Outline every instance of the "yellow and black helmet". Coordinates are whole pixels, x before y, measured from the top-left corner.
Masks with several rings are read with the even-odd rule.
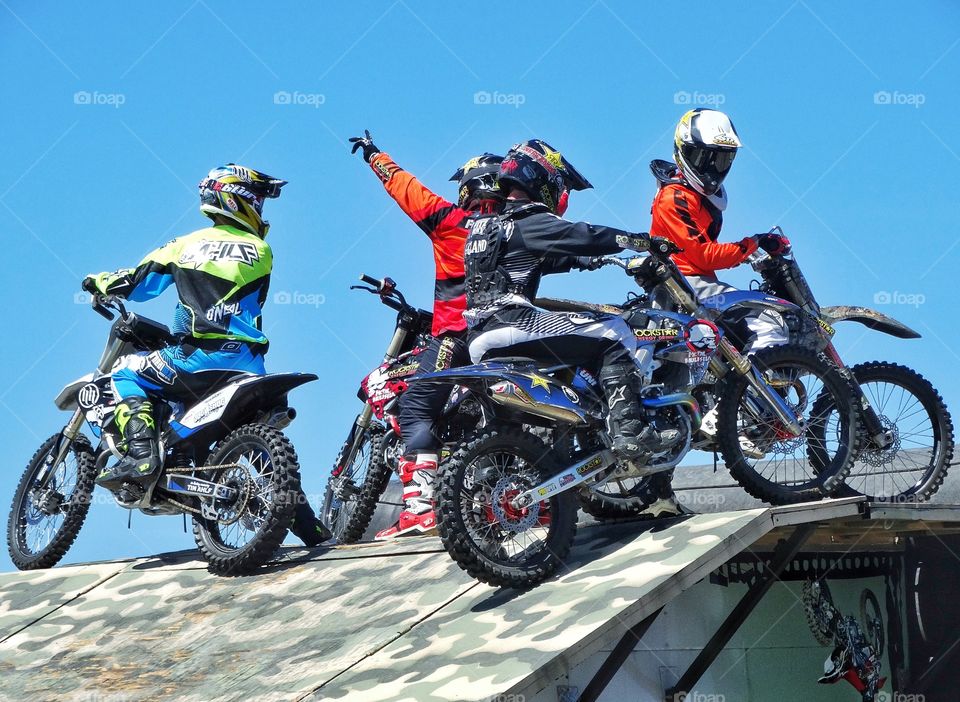
[[[231,163],[214,169],[199,184],[201,203],[200,210],[210,218],[225,217],[232,220],[245,230],[264,238],[269,230],[269,223],[262,218],[262,207],[265,199],[279,197],[281,189],[287,182],[248,168]]]

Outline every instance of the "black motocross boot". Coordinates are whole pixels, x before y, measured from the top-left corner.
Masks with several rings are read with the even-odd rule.
[[[112,467],[104,469],[94,482],[115,492],[123,488],[125,484],[130,484],[134,493],[139,489],[140,493],[147,488],[157,472],[160,465],[157,442],[157,432],[150,401],[139,398],[130,398],[117,405],[115,412],[116,421],[126,450],[126,457]]]
[[[308,547],[315,547],[331,539],[333,535],[330,531],[316,515],[302,492],[298,497],[298,501],[290,531]]]
[[[608,428],[612,441],[612,448],[620,458],[629,459],[639,457],[646,448],[641,442],[641,436],[645,428],[640,406],[638,392],[639,379],[636,372],[636,367],[631,363],[618,363],[604,366],[599,373],[599,380],[606,396],[608,411]]]
[[[635,366],[631,363],[618,363],[605,366],[600,370],[599,379],[607,399],[608,411],[608,427],[611,437],[613,450],[621,458],[627,460],[637,458],[646,453],[665,451],[675,445],[682,439],[682,434],[675,428],[658,426],[656,418],[648,419],[643,415],[639,397],[642,386]]]

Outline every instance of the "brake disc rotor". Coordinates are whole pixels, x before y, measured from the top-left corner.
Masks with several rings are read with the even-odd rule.
[[[515,480],[509,476],[504,476],[497,482],[491,493],[491,510],[499,525],[509,531],[516,533],[527,531],[539,522],[540,503],[535,503],[525,508],[519,509],[510,505],[510,501],[524,490],[517,487]]]
[[[888,447],[880,448],[871,448],[872,442],[868,442],[868,447],[862,451],[857,458],[864,463],[873,467],[880,467],[892,463],[901,449],[902,444],[897,425],[884,415],[879,415],[878,418],[883,428],[884,432],[891,432],[893,436],[893,440]]]

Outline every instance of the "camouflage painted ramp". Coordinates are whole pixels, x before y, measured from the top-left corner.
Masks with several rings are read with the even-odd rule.
[[[201,702],[216,700],[486,700],[501,694],[533,695],[566,669],[620,638],[627,627],[646,617],[776,526],[855,515],[858,507],[849,500],[807,506],[710,514],[655,526],[635,523],[581,529],[566,574],[530,592],[499,591],[471,581],[441,550],[437,539],[413,539],[399,543],[320,550],[287,549],[282,563],[255,577],[219,578],[209,575],[192,553],[170,554],[150,559],[57,569],[45,573],[0,575],[0,622],[6,627],[0,639],[0,700],[181,700]]]
[[[37,700],[103,699],[144,700],[291,700],[319,686],[385,644],[452,599],[476,586],[447,558],[436,552],[437,540],[417,539],[420,544],[390,545],[373,559],[369,548],[329,551],[316,560],[283,564],[273,572],[249,578],[217,578],[188,562],[167,566],[148,560],[113,565],[121,572],[0,644],[0,699]],[[0,601],[5,601],[10,582],[0,590]],[[10,581],[32,576],[12,575]]]
[[[621,638],[629,627],[638,623],[775,527],[858,515],[860,498],[804,505],[695,516],[660,528],[638,528],[638,524],[581,530],[579,547],[573,552],[566,575],[526,593],[512,593],[483,586],[470,591],[402,637],[315,692],[309,700],[444,702],[450,700],[530,699],[568,669]]]

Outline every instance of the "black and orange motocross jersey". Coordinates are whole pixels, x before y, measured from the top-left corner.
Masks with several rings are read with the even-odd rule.
[[[381,152],[371,159],[370,166],[383,183],[388,193],[432,241],[436,270],[435,293],[432,334],[436,336],[444,332],[461,332],[467,328],[463,315],[466,305],[464,282],[464,246],[468,233],[466,224],[472,213],[448,201],[427,188],[414,176],[401,168],[385,153]]]
[[[710,199],[698,193],[683,180],[674,164],[663,160],[656,160],[651,163],[651,169],[658,182],[658,189],[651,208],[652,220],[650,230],[650,235],[668,238],[684,250],[672,257],[682,274],[699,276],[712,275],[718,270],[734,267],[744,262],[757,248],[756,240],[748,236],[739,242],[721,243],[717,241],[722,225],[722,212]]]

